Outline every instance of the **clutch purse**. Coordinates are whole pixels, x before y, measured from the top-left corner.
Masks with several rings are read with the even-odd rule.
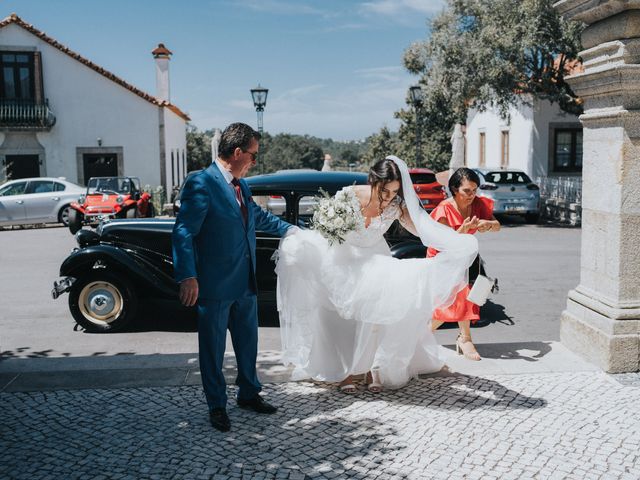
[[[473,283],[472,287],[467,296],[467,300],[479,306],[484,305],[490,293],[498,293],[499,289],[498,284],[498,279],[489,277],[483,274],[484,271],[483,266],[484,263],[478,254],[476,261],[478,264],[478,273],[475,279],[470,279]]]
[[[498,287],[497,279],[493,279],[484,275],[478,275],[472,287],[467,296],[467,300],[479,306],[484,305],[490,293],[497,291]]]

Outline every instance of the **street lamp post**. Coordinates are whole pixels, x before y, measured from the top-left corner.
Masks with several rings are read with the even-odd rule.
[[[422,156],[421,137],[422,127],[421,122],[422,118],[421,111],[423,103],[423,95],[422,88],[418,85],[414,85],[409,88],[410,94],[410,98],[415,110],[416,120],[416,167],[421,167],[422,161]]]
[[[268,89],[258,85],[258,86],[250,90],[255,108],[256,108],[258,124],[258,130],[262,135],[263,131],[263,112],[266,105],[267,97],[268,93]]]

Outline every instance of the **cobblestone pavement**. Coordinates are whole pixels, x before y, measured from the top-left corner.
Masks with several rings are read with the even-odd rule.
[[[265,392],[269,400],[282,407],[277,415],[262,416],[228,405],[233,430],[225,435],[210,428],[200,386],[57,391],[44,393],[0,393],[0,478],[83,478],[278,479],[336,478],[379,479],[465,478],[640,479],[640,388],[598,372],[476,376],[462,375],[434,377],[416,380],[402,390],[373,395],[363,391],[349,397],[326,385],[309,383],[283,383],[266,385]]]

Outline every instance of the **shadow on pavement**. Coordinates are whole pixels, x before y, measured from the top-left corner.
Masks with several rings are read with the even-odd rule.
[[[529,362],[536,362],[553,350],[550,342],[518,342],[516,343],[479,343],[475,344],[477,350],[483,359],[512,360],[523,360]],[[443,345],[443,347],[453,351],[455,350],[455,345]],[[521,351],[527,351],[525,354]]]
[[[550,342],[523,342],[520,343],[480,344],[476,346],[478,351],[483,358],[505,360],[522,360],[530,362],[536,362],[546,355],[551,352],[552,348]],[[526,351],[526,353],[521,352]]]
[[[493,302],[492,300],[488,300],[480,309],[480,318],[473,327],[484,327],[496,323],[512,326],[516,324],[509,315],[508,317],[504,306]]]

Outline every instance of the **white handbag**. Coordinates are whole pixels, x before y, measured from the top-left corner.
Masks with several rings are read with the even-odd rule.
[[[498,280],[478,273],[478,275],[472,287],[467,296],[467,300],[479,306],[484,305],[490,293],[496,293],[499,291]],[[479,260],[479,268],[483,261]]]
[[[479,306],[484,305],[489,295],[492,291],[495,281],[483,275],[478,275],[471,289],[468,294],[467,299],[471,302]]]

